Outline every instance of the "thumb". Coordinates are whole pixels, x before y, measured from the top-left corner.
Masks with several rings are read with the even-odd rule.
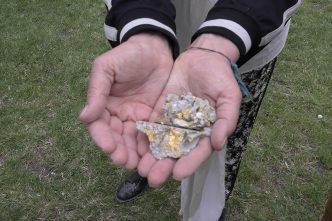
[[[241,100],[241,92],[236,96],[232,96],[219,98],[217,104],[217,120],[214,124],[212,129],[211,140],[212,147],[216,150],[221,150],[226,143],[228,137],[232,134],[236,127],[239,115]]]
[[[106,67],[109,67],[110,59],[105,59],[105,56],[99,56],[95,61],[92,67],[91,77],[89,82],[87,99],[87,103],[80,114],[79,119],[84,123],[89,123],[99,118],[99,117],[105,108],[106,104],[111,88],[111,86],[114,80],[114,73]]]

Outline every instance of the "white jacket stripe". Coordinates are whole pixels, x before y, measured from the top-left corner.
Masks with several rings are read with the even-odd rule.
[[[247,52],[250,50],[252,43],[249,33],[240,25],[237,23],[233,21],[225,19],[217,19],[213,20],[205,21],[200,27],[200,29],[206,27],[211,27],[209,26],[216,27],[223,27],[231,31],[239,37],[243,42],[245,46]]]
[[[116,28],[109,26],[105,24],[104,25],[104,29],[105,35],[108,40],[115,41],[117,40],[117,36],[118,30]]]
[[[148,18],[138,18],[140,19],[136,19],[126,24],[122,29],[120,33],[120,42],[122,42],[122,39],[127,32],[136,27],[142,25],[150,25],[158,27],[167,31],[173,35],[176,39],[176,36],[174,32],[171,28],[156,20]]]

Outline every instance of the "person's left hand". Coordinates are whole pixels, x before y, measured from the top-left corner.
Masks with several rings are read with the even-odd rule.
[[[167,158],[160,160],[155,159],[149,150],[146,136],[141,132],[138,145],[138,151],[142,157],[138,166],[138,171],[141,176],[147,177],[151,187],[157,187],[164,183],[171,174],[176,180],[181,180],[193,174],[198,167],[206,160],[207,160],[214,150],[221,150],[224,146],[229,135],[234,131],[237,122],[242,95],[232,71],[228,60],[219,54],[196,49],[190,49],[179,56],[173,67],[170,78],[151,116],[150,121],[155,121],[162,113],[162,106],[168,93],[179,94],[190,92],[195,96],[208,100],[211,106],[215,107],[217,114],[217,119],[213,126],[211,137],[205,137],[201,138],[196,148],[187,155],[177,160],[172,158]],[[211,48],[211,45],[206,46],[206,43],[210,44],[216,37],[221,40],[220,45],[224,46],[221,50],[236,61],[238,54],[237,48],[226,39],[220,39],[219,36],[207,36],[208,39],[204,39],[205,35],[197,41],[193,45],[207,48]]]

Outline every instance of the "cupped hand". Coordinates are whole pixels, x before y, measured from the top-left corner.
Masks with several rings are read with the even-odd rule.
[[[92,67],[91,76],[89,83],[87,99],[87,103],[80,115],[80,120],[87,124],[90,135],[97,146],[99,146],[110,158],[114,164],[124,166],[129,169],[135,168],[139,161],[139,156],[137,152],[137,133],[135,121],[140,120],[148,120],[155,104],[161,93],[168,79],[173,63],[172,53],[168,42],[166,38],[158,34],[152,33],[142,33],[133,36],[124,43],[117,47],[103,54],[96,59]]]
[[[160,160],[156,160],[148,149],[148,142],[144,135],[140,133],[140,138],[138,146],[140,155],[143,155],[138,167],[140,175],[148,177],[149,184],[153,187],[157,187],[164,183],[171,174],[176,180],[181,180],[193,174],[198,167],[206,160],[207,160],[214,150],[221,150],[224,146],[229,135],[234,131],[237,123],[242,95],[231,68],[228,60],[220,54],[197,49],[190,49],[185,52],[176,60],[169,80],[151,116],[150,121],[155,121],[162,113],[162,108],[167,94],[174,93],[179,95],[185,93],[190,92],[195,96],[208,100],[211,106],[216,109],[217,119],[212,128],[212,133],[211,137],[205,137],[201,138],[196,148],[186,155],[177,160],[171,158],[167,158]],[[238,51],[235,45],[226,39],[222,39],[218,36],[207,36],[208,40],[203,38],[193,43],[193,46],[202,47],[220,51],[226,54],[235,61],[238,57]],[[217,41],[222,40],[223,41],[216,45],[222,48],[213,48]]]

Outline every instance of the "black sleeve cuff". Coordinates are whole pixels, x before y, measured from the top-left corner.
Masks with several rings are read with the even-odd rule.
[[[257,24],[254,19],[240,11],[234,8],[220,7],[216,5],[211,10],[208,14],[207,18],[194,35],[193,34],[192,41],[193,41],[200,35],[204,33],[211,33],[220,35],[228,39],[234,43],[238,48],[240,52],[241,56],[243,56],[250,51],[253,46],[257,46],[259,43],[260,35],[260,31]]]
[[[165,35],[168,39],[172,48],[174,58],[178,57],[179,51],[179,47],[176,35],[175,27],[174,16],[164,13],[154,8],[148,7],[141,7],[134,7],[120,10],[116,8],[112,8],[108,14],[106,19],[104,28],[106,36],[110,42],[112,46],[116,46],[124,42],[134,35],[141,32],[150,31],[154,31]]]

